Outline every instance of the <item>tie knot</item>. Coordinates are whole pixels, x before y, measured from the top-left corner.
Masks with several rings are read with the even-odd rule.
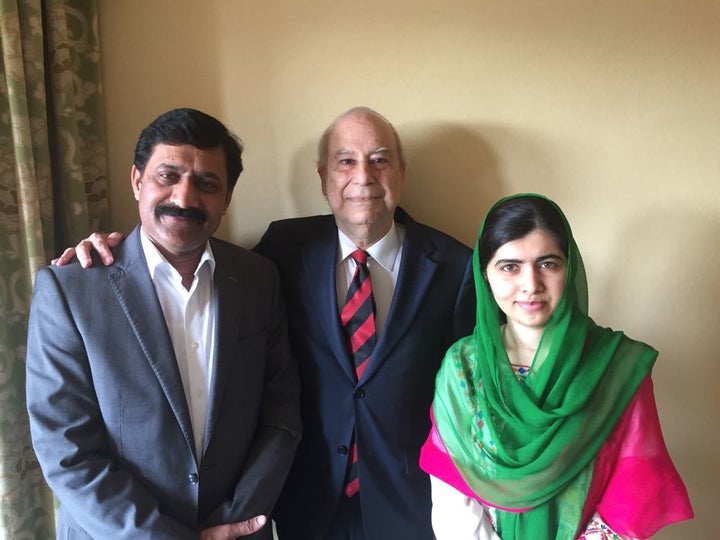
[[[358,250],[353,251],[350,256],[354,259],[357,264],[362,265],[366,265],[368,256],[368,253],[362,250],[358,249]]]

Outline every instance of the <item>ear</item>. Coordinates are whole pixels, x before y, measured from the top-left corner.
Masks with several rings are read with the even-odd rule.
[[[327,190],[326,186],[327,176],[327,166],[324,164],[318,166],[317,171],[321,181],[321,189],[323,194],[327,199]]]
[[[224,214],[228,207],[229,207],[234,189],[235,186],[228,188],[228,190],[226,194],[225,203],[225,207],[223,213]]]
[[[139,201],[142,179],[142,174],[134,164],[131,169],[131,184],[135,198],[135,199]]]

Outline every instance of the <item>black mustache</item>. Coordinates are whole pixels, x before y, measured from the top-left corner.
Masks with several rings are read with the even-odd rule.
[[[203,210],[194,207],[184,208],[175,205],[161,204],[156,207],[155,210],[156,218],[164,215],[172,217],[178,217],[190,220],[202,225],[207,221],[207,215]]]

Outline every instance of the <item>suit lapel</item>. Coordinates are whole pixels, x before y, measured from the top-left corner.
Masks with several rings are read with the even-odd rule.
[[[400,269],[397,283],[384,329],[377,343],[370,361],[360,381],[365,382],[371,378],[390,355],[397,344],[409,330],[420,309],[438,265],[431,257],[434,248],[417,224],[401,209],[396,210],[396,221],[405,227],[405,236]]]
[[[194,451],[194,441],[188,407],[174,351],[162,310],[153,285],[142,250],[140,239],[140,229],[138,225],[122,244],[116,255],[114,270],[108,277],[120,305],[134,333],[147,361],[154,372],[190,448]]]
[[[336,282],[336,268],[338,244],[337,229],[333,217],[328,215],[326,224],[318,238],[301,254],[303,267],[302,280],[301,286],[310,293],[319,320],[324,326],[323,330],[326,334],[330,346],[342,369],[353,382],[356,380],[353,364],[348,348],[346,335],[340,321],[338,310]]]
[[[227,254],[221,245],[211,241],[212,248],[216,263],[214,275],[214,291],[216,310],[216,346],[214,372],[208,397],[208,408],[207,423],[205,433],[205,451],[211,439],[218,416],[223,394],[233,364],[229,357],[233,354],[236,349],[242,318],[238,312],[239,306],[243,306],[243,282],[240,277],[240,268],[238,264],[232,264],[228,262]]]

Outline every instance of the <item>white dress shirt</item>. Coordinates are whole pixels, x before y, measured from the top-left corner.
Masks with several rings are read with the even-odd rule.
[[[392,226],[385,236],[366,250],[369,256],[367,262],[368,269],[371,277],[373,294],[376,306],[375,325],[378,339],[385,325],[394,293],[402,257],[402,248],[405,232],[403,227],[393,222]],[[338,229],[339,244],[338,259],[336,269],[336,286],[339,311],[345,304],[348,290],[357,265],[350,255],[358,248],[345,234]]]
[[[197,459],[201,461],[204,444],[210,382],[214,366],[215,350],[215,317],[213,286],[213,277],[215,262],[212,251],[208,242],[202,255],[189,290],[182,285],[182,277],[143,233],[141,237],[142,246],[156,293],[161,305],[176,357],[190,414]]]

